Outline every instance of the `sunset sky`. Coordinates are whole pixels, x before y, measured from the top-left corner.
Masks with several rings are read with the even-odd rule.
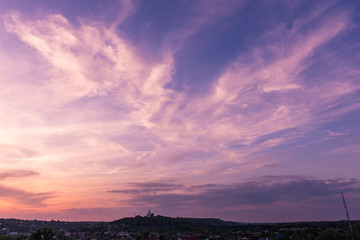
[[[0,0],[0,218],[110,221],[136,214],[145,215],[150,208],[156,215],[188,217],[210,217],[243,222],[257,222],[343,220],[346,216],[341,197],[344,191],[351,219],[360,219],[360,1],[313,0],[223,0],[133,0]]]

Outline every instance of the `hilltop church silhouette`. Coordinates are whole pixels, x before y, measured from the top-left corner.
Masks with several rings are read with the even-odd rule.
[[[154,213],[151,212],[149,208],[147,215],[144,217],[154,217]]]

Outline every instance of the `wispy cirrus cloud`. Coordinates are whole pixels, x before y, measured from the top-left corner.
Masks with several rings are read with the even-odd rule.
[[[102,128],[99,117],[94,111],[99,107],[105,107],[102,112],[111,118],[106,121],[114,121],[121,129],[129,126],[136,131],[141,126],[148,127],[152,124],[150,120],[160,111],[164,103],[180,96],[174,91],[163,87],[170,80],[172,64],[171,56],[165,56],[164,63],[146,63],[137,56],[131,46],[108,29],[100,25],[96,26],[88,26],[84,25],[78,29],[74,28],[66,19],[59,15],[50,16],[44,20],[24,22],[16,12],[7,16],[6,25],[7,30],[16,34],[25,42],[36,49],[51,65],[46,70],[52,72],[51,77],[43,76],[43,80],[40,84],[43,92],[36,92],[39,101],[48,97],[47,92],[52,95],[50,102],[41,106],[47,109],[55,107],[55,112],[39,110],[35,116],[41,121],[51,122],[55,120],[56,128],[62,132],[81,130],[76,124],[67,124],[67,119],[82,121],[85,116],[93,115],[93,120],[90,124],[98,125]],[[76,109],[96,98],[98,105],[88,109],[85,114],[68,111],[64,108]],[[53,127],[41,126],[45,134],[52,134]],[[52,116],[63,113],[63,121],[57,122]],[[116,109],[123,110],[118,114],[113,115]],[[113,143],[118,146],[125,152],[125,148],[118,144]],[[119,121],[112,118],[123,117]],[[106,105],[110,102],[110,107]]]
[[[322,78],[315,88],[303,75],[309,70],[313,58],[323,51],[324,46],[349,28],[350,22],[347,12],[337,12],[331,15],[323,16],[311,30],[294,32],[283,29],[264,35],[269,38],[273,37],[279,41],[270,45],[260,46],[253,49],[254,55],[241,55],[214,84],[214,91],[206,97],[193,100],[184,111],[180,111],[179,118],[183,119],[181,132],[186,132],[186,128],[196,133],[199,139],[203,132],[207,135],[206,139],[212,139],[219,143],[218,148],[228,142],[238,142],[239,144],[252,145],[248,150],[255,151],[278,145],[280,142],[289,143],[309,130],[330,119],[341,116],[344,112],[360,108],[356,102],[342,105],[341,100],[344,96],[350,96],[355,93],[359,86],[350,74],[345,77],[347,70],[343,69],[339,75],[326,76],[326,83]],[[270,138],[266,144],[257,144],[259,139],[278,133],[276,144]],[[340,106],[325,113],[318,110],[330,108],[332,106]],[[356,95],[352,95],[352,99],[357,99]],[[201,143],[202,147],[207,146],[206,143]],[[272,57],[268,59],[269,52]],[[338,60],[334,60],[333,65]]]
[[[137,11],[139,7],[137,2],[130,0],[119,0],[118,2],[120,3],[121,7],[121,11],[118,13],[116,18],[114,22],[111,23],[110,29],[114,30],[117,27],[124,21],[126,20]]]
[[[328,135],[332,137],[337,136],[343,136],[348,134],[350,133],[342,132],[336,132],[329,130],[326,131]]]
[[[199,32],[202,28],[207,27],[213,23],[223,18],[233,14],[244,6],[245,1],[235,1],[231,0],[221,1],[214,1],[211,5],[205,0],[200,0],[191,4],[192,6],[191,11],[194,13],[188,17],[191,19],[185,19],[182,21],[180,21],[180,27],[174,31],[173,31],[165,35],[165,47],[169,47],[173,53],[180,51],[187,40]]]
[[[360,73],[356,66],[356,58],[339,54],[338,45],[354,27],[351,10],[320,3],[295,16],[272,18],[263,6],[243,1],[189,2],[184,5],[182,17],[161,22],[167,26],[159,25],[141,11],[143,6],[138,2],[122,1],[118,20],[108,23],[79,18],[71,23],[62,13],[37,16],[18,12],[10,12],[3,16],[4,23],[0,40],[0,83],[4,86],[0,91],[0,154],[3,164],[12,169],[23,169],[23,165],[42,166],[37,177],[43,179],[47,176],[55,183],[54,190],[63,200],[70,191],[82,200],[88,195],[92,203],[105,201],[106,196],[94,196],[106,187],[110,192],[133,196],[137,203],[146,202],[160,206],[160,200],[181,199],[188,203],[211,205],[205,198],[221,198],[222,193],[230,199],[238,198],[246,205],[258,196],[265,202],[291,201],[281,194],[295,185],[306,188],[312,185],[328,189],[327,196],[339,190],[353,191],[338,183],[327,184],[325,180],[303,179],[276,183],[268,186],[256,181],[249,182],[245,179],[257,171],[263,175],[269,168],[282,173],[297,170],[284,163],[292,159],[291,150],[312,143],[346,136],[341,134],[351,132],[345,127],[338,131],[323,125],[360,108],[358,94]],[[205,63],[211,54],[224,61],[215,66],[214,74],[192,75],[192,70],[208,69]],[[307,199],[318,196],[310,191],[302,196],[290,192],[289,196]],[[75,180],[79,178],[95,182],[90,187]],[[153,45],[146,39],[153,33],[159,41]],[[147,46],[156,56],[146,56],[141,52]],[[236,40],[227,39],[226,31],[237,33]],[[303,5],[298,2],[289,11],[299,12]],[[3,179],[32,173],[3,174]],[[196,60],[186,58],[188,52],[198,52]],[[321,132],[319,139],[310,139],[309,135],[317,131]],[[130,30],[137,18],[141,19],[140,27]],[[359,47],[347,43],[348,51],[356,51]],[[232,52],[232,56],[217,56],[222,51]],[[46,200],[23,191],[31,199]],[[248,29],[248,19],[258,24]],[[248,198],[235,194],[247,190]],[[50,192],[49,186],[41,186],[43,192]],[[278,8],[270,1],[266,7]],[[163,184],[168,179],[178,184]],[[190,73],[180,79],[181,71]],[[146,34],[138,33],[138,29],[146,29]],[[204,42],[204,37],[211,36],[211,41]],[[216,180],[218,185],[205,185]],[[84,193],[77,192],[82,185]],[[275,199],[273,191],[280,197]]]
[[[175,69],[173,52],[164,50],[162,62],[151,62],[141,58],[128,40],[119,37],[110,29],[98,23],[88,25],[84,22],[78,27],[73,27],[62,15],[53,15],[40,20],[23,20],[19,14],[14,13],[7,15],[5,24],[6,28],[39,52],[52,66],[47,70],[53,73],[42,83],[43,93],[50,92],[53,97],[47,107],[57,106],[58,114],[61,114],[73,124],[62,121],[61,131],[79,131],[81,147],[98,146],[102,145],[115,150],[114,155],[125,159],[136,158],[139,163],[153,159],[204,159],[211,155],[214,160],[219,158],[244,160],[244,156],[260,149],[269,148],[294,140],[301,132],[316,125],[323,116],[312,113],[319,109],[328,107],[342,97],[354,91],[356,83],[350,79],[339,82],[335,76],[320,87],[312,88],[303,76],[316,52],[320,52],[322,47],[348,28],[350,21],[347,12],[335,12],[327,15],[316,14],[318,23],[308,31],[277,29],[274,34],[265,32],[264,36],[276,40],[281,36],[280,42],[256,46],[252,48],[251,54],[240,55],[213,84],[212,91],[199,98],[190,97],[186,93],[167,87],[173,80],[173,73]],[[214,11],[208,8],[192,31],[186,38],[197,31],[209,21]],[[250,147],[241,154],[226,146],[235,142]],[[132,144],[127,143],[135,135],[140,134],[142,139],[147,139],[142,147],[140,143]],[[94,131],[89,131],[77,124],[86,118],[94,120],[87,123]],[[48,122],[53,114],[40,111],[38,118]],[[233,9],[231,2],[221,5],[225,12]],[[266,136],[276,133],[280,134],[265,141],[258,141]],[[293,134],[284,135],[279,132],[293,129]],[[71,110],[84,109],[76,114]],[[311,19],[303,22],[304,26],[312,21]],[[96,113],[101,111],[106,120]],[[272,55],[269,60],[264,53]],[[134,148],[139,150],[134,154]],[[108,123],[102,124],[103,119]]]
[[[333,149],[334,150],[328,152],[327,154],[346,154],[359,153],[360,151],[360,145],[358,144],[352,144],[350,145],[337,147]]]

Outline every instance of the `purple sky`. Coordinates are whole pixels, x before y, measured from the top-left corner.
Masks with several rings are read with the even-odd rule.
[[[360,219],[360,28],[360,2],[355,0],[345,1],[269,0],[257,1],[173,0],[123,0],[75,0],[3,0],[0,5],[0,217],[72,220],[113,220],[135,214],[145,215],[149,208],[157,215],[189,217],[214,217],[226,220],[260,222],[327,220],[342,220],[346,217],[340,193],[345,192],[351,219]]]

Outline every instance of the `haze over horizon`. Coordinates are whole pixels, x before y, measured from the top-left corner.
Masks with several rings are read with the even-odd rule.
[[[264,222],[342,220],[346,218],[340,192],[345,194],[351,219],[360,219],[360,158],[360,2],[355,0],[286,1],[276,0],[249,1],[163,0],[102,0],[62,0],[2,0],[0,7],[0,218],[110,221],[136,214],[145,215],[150,208],[156,215],[213,218],[242,222]]]

